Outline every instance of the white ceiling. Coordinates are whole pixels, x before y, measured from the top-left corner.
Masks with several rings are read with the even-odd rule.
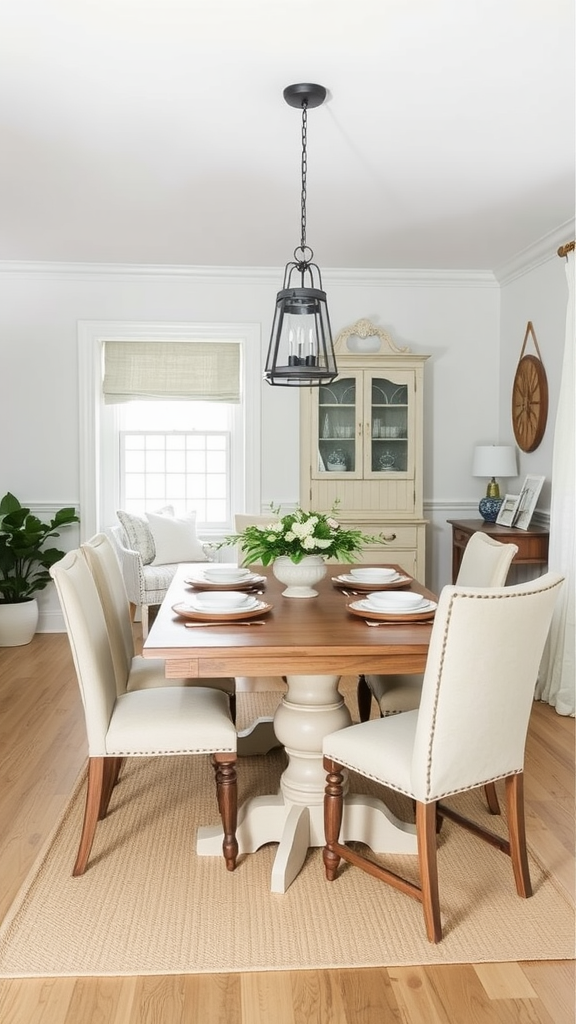
[[[0,260],[59,261],[274,267],[287,263],[300,240],[301,114],[283,101],[283,87],[296,82],[319,82],[330,91],[326,104],[308,114],[308,241],[321,268],[494,269],[575,216],[575,41],[574,0],[4,0],[0,11]]]

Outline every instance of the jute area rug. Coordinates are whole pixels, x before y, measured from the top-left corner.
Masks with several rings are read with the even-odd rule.
[[[113,797],[108,818],[99,824],[88,870],[80,879],[71,877],[81,825],[86,780],[82,774],[63,816],[0,930],[0,975],[4,977],[175,974],[572,958],[574,950],[574,918],[570,904],[531,856],[534,897],[525,901],[516,896],[509,858],[446,820],[439,837],[439,875],[445,937],[437,947],[426,942],[421,905],[348,865],[334,883],[325,882],[320,849],[310,850],[303,870],[285,894],[270,894],[271,867],[277,847],[274,843],[240,859],[236,872],[228,874],[220,857],[195,857],[196,825],[218,822],[212,771],[207,757],[133,759],[127,763]],[[243,758],[239,764],[240,799],[276,790],[286,757],[281,750],[263,757]],[[257,715],[274,713],[280,694],[239,694],[239,727]],[[453,801],[460,809],[488,821],[481,790]],[[387,857],[392,868],[415,877],[415,857]],[[390,794],[389,804],[397,816],[412,820],[409,803]],[[378,792],[362,780],[353,778],[351,789]],[[498,819],[490,818],[492,828],[503,828]]]

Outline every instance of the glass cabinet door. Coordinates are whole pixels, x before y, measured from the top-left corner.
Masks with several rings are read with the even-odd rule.
[[[362,401],[362,391],[361,374],[351,374],[333,382],[328,386],[323,385],[318,388],[317,419],[315,426],[317,439],[318,461],[317,471],[322,477],[325,473],[355,475],[360,475],[362,460],[360,448],[361,436],[357,426],[360,420],[359,407]]]
[[[366,383],[366,401],[369,411],[369,424],[367,432],[371,436],[365,452],[365,470],[368,475],[393,474],[401,474],[405,475],[410,473],[411,424],[411,397],[408,379],[402,380],[400,373],[395,380],[382,376],[371,375]]]

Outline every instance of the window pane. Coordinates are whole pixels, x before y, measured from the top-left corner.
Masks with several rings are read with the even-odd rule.
[[[198,523],[216,527],[221,524],[229,524],[231,520],[230,435],[227,431],[189,431],[179,432],[148,429],[138,433],[133,429],[129,432],[120,432],[120,488],[122,505],[134,511],[152,510],[165,503],[174,505],[177,515],[196,509]]]

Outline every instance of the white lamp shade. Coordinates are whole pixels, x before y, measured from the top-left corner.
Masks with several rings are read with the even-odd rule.
[[[509,478],[516,477],[518,472],[517,467],[516,450],[511,446],[486,445],[488,446],[476,446],[474,450],[472,470],[472,476],[490,478],[494,477]]]

